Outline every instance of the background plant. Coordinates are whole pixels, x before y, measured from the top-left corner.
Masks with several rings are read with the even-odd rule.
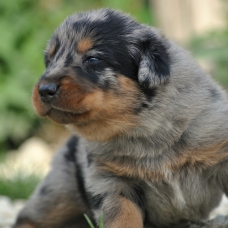
[[[228,28],[228,19],[227,21],[227,26],[223,29],[209,32],[209,33],[204,36],[199,37],[195,37],[190,43],[190,45],[189,45],[193,55],[198,58],[207,62],[210,73],[218,82],[226,88],[228,88]]]

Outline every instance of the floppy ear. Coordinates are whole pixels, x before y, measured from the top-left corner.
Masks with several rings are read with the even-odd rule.
[[[167,42],[165,38],[161,36],[159,36],[150,29],[149,33],[144,31],[141,35],[140,41],[141,43],[141,57],[139,65],[138,74],[138,80],[140,84],[149,89],[154,88],[160,85],[165,83],[169,79],[170,73],[170,65],[169,56],[165,42]],[[142,35],[145,34],[145,36]]]

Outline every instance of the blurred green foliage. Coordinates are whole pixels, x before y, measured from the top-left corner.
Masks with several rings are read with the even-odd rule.
[[[202,36],[197,36],[193,38],[189,44],[189,48],[194,56],[195,57],[206,62],[209,73],[216,81],[226,89],[228,89],[228,0],[219,0],[223,2],[224,18],[225,25],[223,29],[219,29],[211,31]]]
[[[190,49],[193,55],[197,58],[206,62],[208,66],[209,72],[217,82],[227,89],[228,87],[228,19],[227,22],[227,26],[223,29],[215,31],[208,32],[206,35],[199,37],[195,37],[190,43]]]
[[[1,178],[0,181],[0,191],[1,195],[7,196],[11,198],[12,200],[19,199],[28,199],[30,195],[31,195],[35,188],[41,180],[41,177],[38,176],[33,174],[27,175],[26,175],[22,173],[18,173],[18,175],[13,178]]]
[[[50,37],[56,27],[65,19],[67,15],[83,10],[94,9],[102,7],[108,7],[122,10],[130,13],[142,22],[151,24],[151,17],[148,5],[148,1],[144,0],[82,0],[14,0],[0,1],[0,29],[1,33],[0,52],[0,152],[16,146],[33,132],[40,125],[40,119],[34,113],[31,102],[31,95],[33,86],[44,70],[43,57],[43,51],[45,48],[46,42]]]

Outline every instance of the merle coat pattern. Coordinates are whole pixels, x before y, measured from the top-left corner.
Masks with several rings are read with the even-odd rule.
[[[138,23],[128,16],[108,8],[84,13],[79,13],[69,17],[58,27],[48,44],[45,54],[46,70],[34,88],[32,99],[35,111],[40,116],[49,118],[56,123],[65,125],[74,135],[59,152],[54,159],[51,171],[36,190],[24,208],[20,213],[15,228],[47,228],[70,227],[81,228],[88,227],[82,213],[86,213],[98,223],[102,211],[105,228],[126,228],[173,227],[177,224],[187,221],[196,222],[206,218],[212,209],[219,203],[223,192],[228,193],[228,169],[227,165],[228,149],[228,105],[226,95],[222,89],[208,76],[201,69],[192,59],[188,53],[166,38],[157,29]]]

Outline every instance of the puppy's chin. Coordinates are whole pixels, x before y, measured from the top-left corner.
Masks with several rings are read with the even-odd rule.
[[[56,109],[52,108],[47,112],[46,117],[47,117],[53,121],[58,124],[62,124],[66,125],[67,124],[81,125],[91,122],[89,121],[90,117],[90,112],[88,111],[86,111],[82,113],[73,113]]]
[[[38,116],[42,117],[46,117],[58,124],[64,124],[62,125],[71,124],[80,125],[88,123],[90,118],[91,118],[91,112],[87,110],[82,110],[80,109],[73,112],[64,109],[60,107],[56,107],[54,106],[50,103],[42,102],[42,100],[34,95],[33,98],[33,106],[35,111]]]

